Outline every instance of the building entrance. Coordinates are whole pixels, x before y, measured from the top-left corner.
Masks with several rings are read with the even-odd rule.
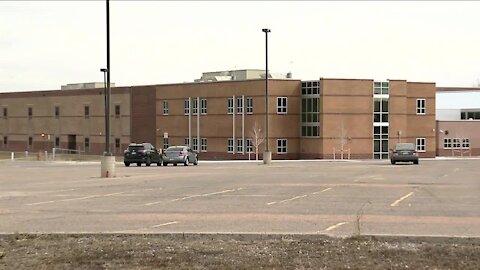
[[[76,135],[68,135],[68,145],[67,143],[68,149],[72,150],[76,150],[77,146],[76,145]]]

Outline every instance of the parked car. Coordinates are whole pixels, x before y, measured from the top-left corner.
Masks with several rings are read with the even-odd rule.
[[[193,165],[198,165],[198,157],[197,153],[193,151],[190,147],[186,146],[171,146],[164,151],[162,159],[163,159],[163,166],[167,166],[170,162],[171,163],[176,167],[178,163],[182,163],[185,165],[183,166],[188,166],[190,162],[191,163],[195,164]]]
[[[128,147],[124,152],[124,164],[128,167],[132,163],[136,163],[139,167],[143,162],[146,166],[150,166],[153,162],[157,164],[157,166],[161,166],[162,162],[162,156],[159,150],[155,148],[152,144],[148,143],[131,143]]]
[[[392,151],[390,159],[391,159],[391,164],[396,164],[396,162],[413,162],[413,164],[419,164],[419,160],[417,151],[416,150],[415,144],[411,143],[398,143]]]

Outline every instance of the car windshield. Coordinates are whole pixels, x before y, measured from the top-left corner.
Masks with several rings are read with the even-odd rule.
[[[177,152],[184,151],[184,148],[180,147],[172,147],[174,148],[169,148],[165,151],[170,152]]]
[[[396,146],[396,150],[415,150],[415,145],[410,143],[403,143],[401,144],[397,144]]]
[[[128,146],[128,150],[131,151],[137,151],[144,150],[144,146],[140,145],[141,146]]]

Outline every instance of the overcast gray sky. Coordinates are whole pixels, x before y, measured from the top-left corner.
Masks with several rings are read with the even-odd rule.
[[[110,1],[111,25],[111,80],[118,85],[133,85],[190,82],[200,77],[202,72],[233,69],[264,68],[265,37],[261,30],[266,27],[272,30],[269,36],[269,67],[272,72],[284,73],[291,71],[295,79],[342,78],[376,79],[404,79],[411,81],[436,82],[438,86],[451,86],[470,87],[480,80],[479,55],[480,49],[480,2],[436,2],[432,1],[376,2],[270,1],[266,2],[248,1],[175,2],[159,1]],[[106,66],[105,1],[0,1],[0,91],[46,90],[59,89],[61,84],[81,82],[103,81],[103,76],[99,69]]]

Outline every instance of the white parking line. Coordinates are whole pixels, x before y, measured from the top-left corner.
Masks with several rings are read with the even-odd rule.
[[[174,202],[184,200],[190,199],[192,198],[203,197],[220,194],[242,190],[244,188],[239,188],[235,189],[225,190],[222,191],[209,193],[203,194],[193,195],[175,199],[171,200],[170,201],[170,202]],[[165,201],[155,201],[157,202],[153,202],[144,204],[145,206],[149,206],[158,204],[163,202]]]
[[[327,231],[331,231],[343,225],[347,224],[347,222],[343,222],[336,224],[329,227],[323,230],[324,232]],[[322,232],[321,230],[320,232]]]
[[[63,199],[64,200],[48,201],[40,202],[25,204],[31,206],[45,204],[51,203],[62,202],[72,201],[89,199],[93,198],[106,197],[117,195],[124,193],[125,192],[117,192],[119,193],[115,193],[100,195],[94,195],[77,198]]]
[[[406,195],[397,200],[390,205],[391,206],[393,207],[396,206],[402,201],[406,199],[415,193],[413,192],[411,192]]]
[[[309,194],[296,196],[292,198],[283,200],[281,201],[275,201],[267,203],[267,205],[272,205],[276,204],[283,203],[295,200],[302,198],[304,198],[310,195],[316,195],[327,191],[333,189],[331,188],[327,188],[325,189],[320,191],[314,192]]]
[[[326,188],[326,189],[319,191],[311,193],[313,195],[319,194],[327,191],[333,189],[331,188]]]
[[[185,197],[171,200],[171,202],[173,202],[177,201],[184,200],[197,197],[203,197],[220,194],[237,191],[244,189],[242,188],[238,188],[236,189],[224,190],[222,191],[209,193],[205,194],[195,195]]]
[[[157,225],[152,226],[149,228],[156,228],[169,225],[177,224],[180,222],[176,221],[172,221],[174,222],[169,222]]]

